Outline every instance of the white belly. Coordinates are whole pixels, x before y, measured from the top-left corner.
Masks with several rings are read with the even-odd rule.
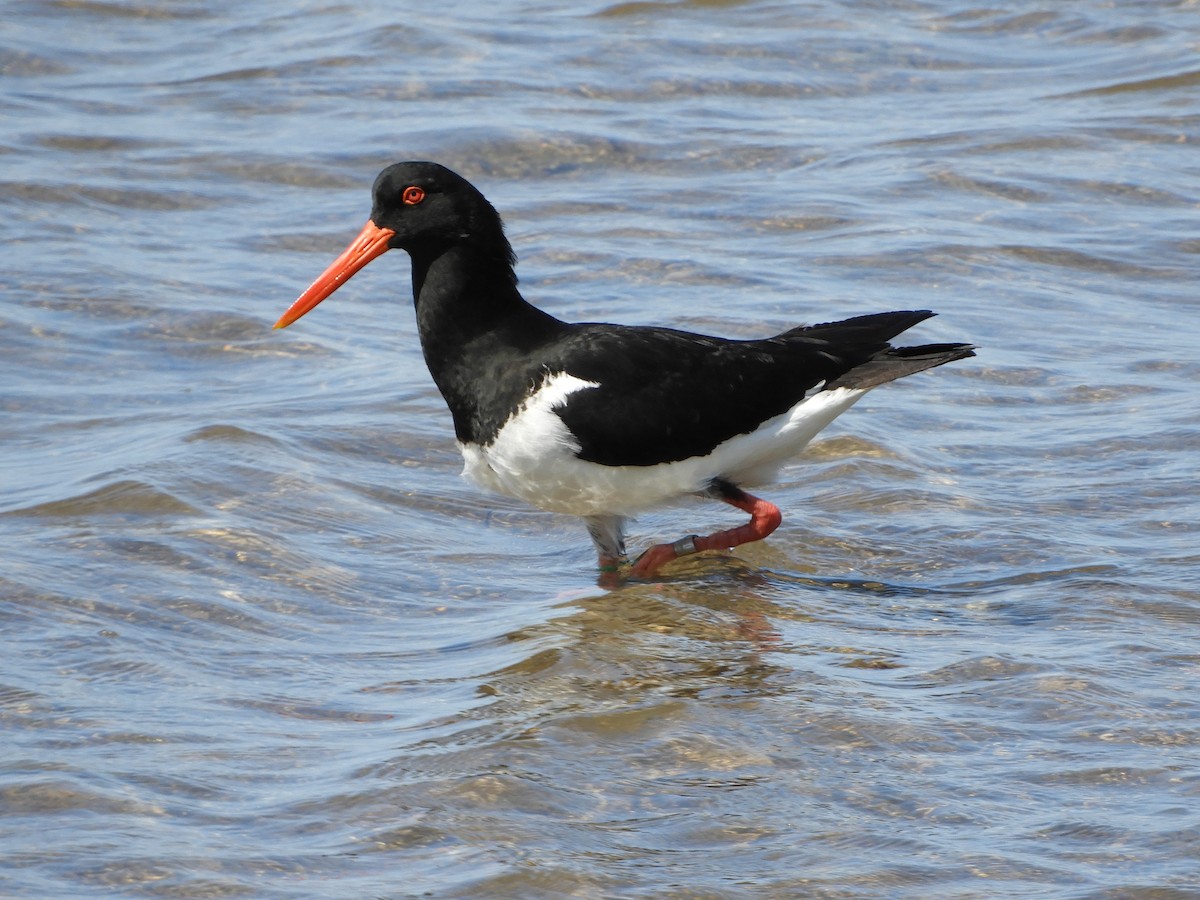
[[[705,456],[648,466],[607,466],[578,459],[578,444],[554,410],[574,391],[597,386],[565,373],[548,378],[517,415],[507,422],[490,445],[459,444],[465,460],[463,475],[481,487],[520,499],[540,509],[582,516],[605,515],[629,515],[705,489],[714,478],[723,478],[737,485],[749,487],[770,482],[786,462],[800,452],[813,437],[867,392],[862,389],[837,388],[811,395],[786,412],[763,423],[756,431],[730,438]]]

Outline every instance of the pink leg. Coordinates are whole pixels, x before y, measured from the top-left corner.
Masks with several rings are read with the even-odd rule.
[[[722,482],[714,485],[714,496],[750,514],[751,520],[744,525],[705,536],[692,536],[670,544],[659,544],[651,546],[633,564],[630,574],[637,576],[648,576],[653,574],[663,565],[681,556],[706,550],[724,549],[763,539],[772,533],[781,524],[782,516],[778,508],[773,504],[744,492],[730,484]]]

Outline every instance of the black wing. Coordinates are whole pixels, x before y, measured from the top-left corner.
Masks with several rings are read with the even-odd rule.
[[[599,386],[574,393],[557,412],[580,443],[579,458],[606,465],[647,465],[705,455],[730,437],[753,431],[763,422],[788,410],[812,390],[840,378],[850,386],[871,386],[948,360],[929,362],[862,385],[850,383],[846,374],[892,352],[888,340],[933,314],[927,311],[906,311],[859,317],[840,322],[796,328],[775,337],[761,340],[737,341],[666,329],[607,325],[578,325],[557,342],[548,361],[550,371],[562,370]]]

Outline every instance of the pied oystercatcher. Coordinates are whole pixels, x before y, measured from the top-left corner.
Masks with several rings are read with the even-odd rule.
[[[371,218],[351,244],[286,311],[274,327],[284,328],[311,310],[366,264],[391,248],[403,248],[411,257],[416,320],[426,363],[452,414],[466,476],[475,483],[547,510],[582,516],[598,551],[601,571],[612,572],[625,560],[624,525],[630,514],[691,494],[719,499],[751,514],[748,523],[728,530],[652,546],[633,563],[631,574],[645,577],[679,556],[766,538],[782,521],[778,508],[742,489],[769,482],[814,436],[874,386],[975,354],[964,342],[893,348],[888,341],[934,313],[925,310],[888,312],[792,329],[765,339],[733,340],[660,327],[564,322],[529,304],[518,291],[514,255],[496,210],[471,183],[445,167],[431,162],[403,162],[385,168],[374,182]]]

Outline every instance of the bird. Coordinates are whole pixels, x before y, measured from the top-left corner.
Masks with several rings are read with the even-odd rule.
[[[676,558],[704,551],[731,548],[768,537],[783,521],[778,506],[747,491],[776,481],[780,471],[825,427],[874,387],[975,354],[968,342],[895,347],[892,339],[935,314],[928,310],[893,311],[798,327],[759,339],[731,339],[660,326],[565,322],[527,302],[518,288],[516,258],[497,210],[469,180],[438,163],[413,160],[386,166],[373,183],[371,217],[351,243],[277,320],[275,329],[291,325],[344,285],[360,269],[390,249],[404,249],[410,257],[416,324],[426,366],[448,406],[468,481],[544,510],[582,517],[596,550],[601,578],[650,578]],[[692,495],[722,501],[750,515],[744,525],[653,545],[630,563],[626,548],[626,524],[633,515]]]

